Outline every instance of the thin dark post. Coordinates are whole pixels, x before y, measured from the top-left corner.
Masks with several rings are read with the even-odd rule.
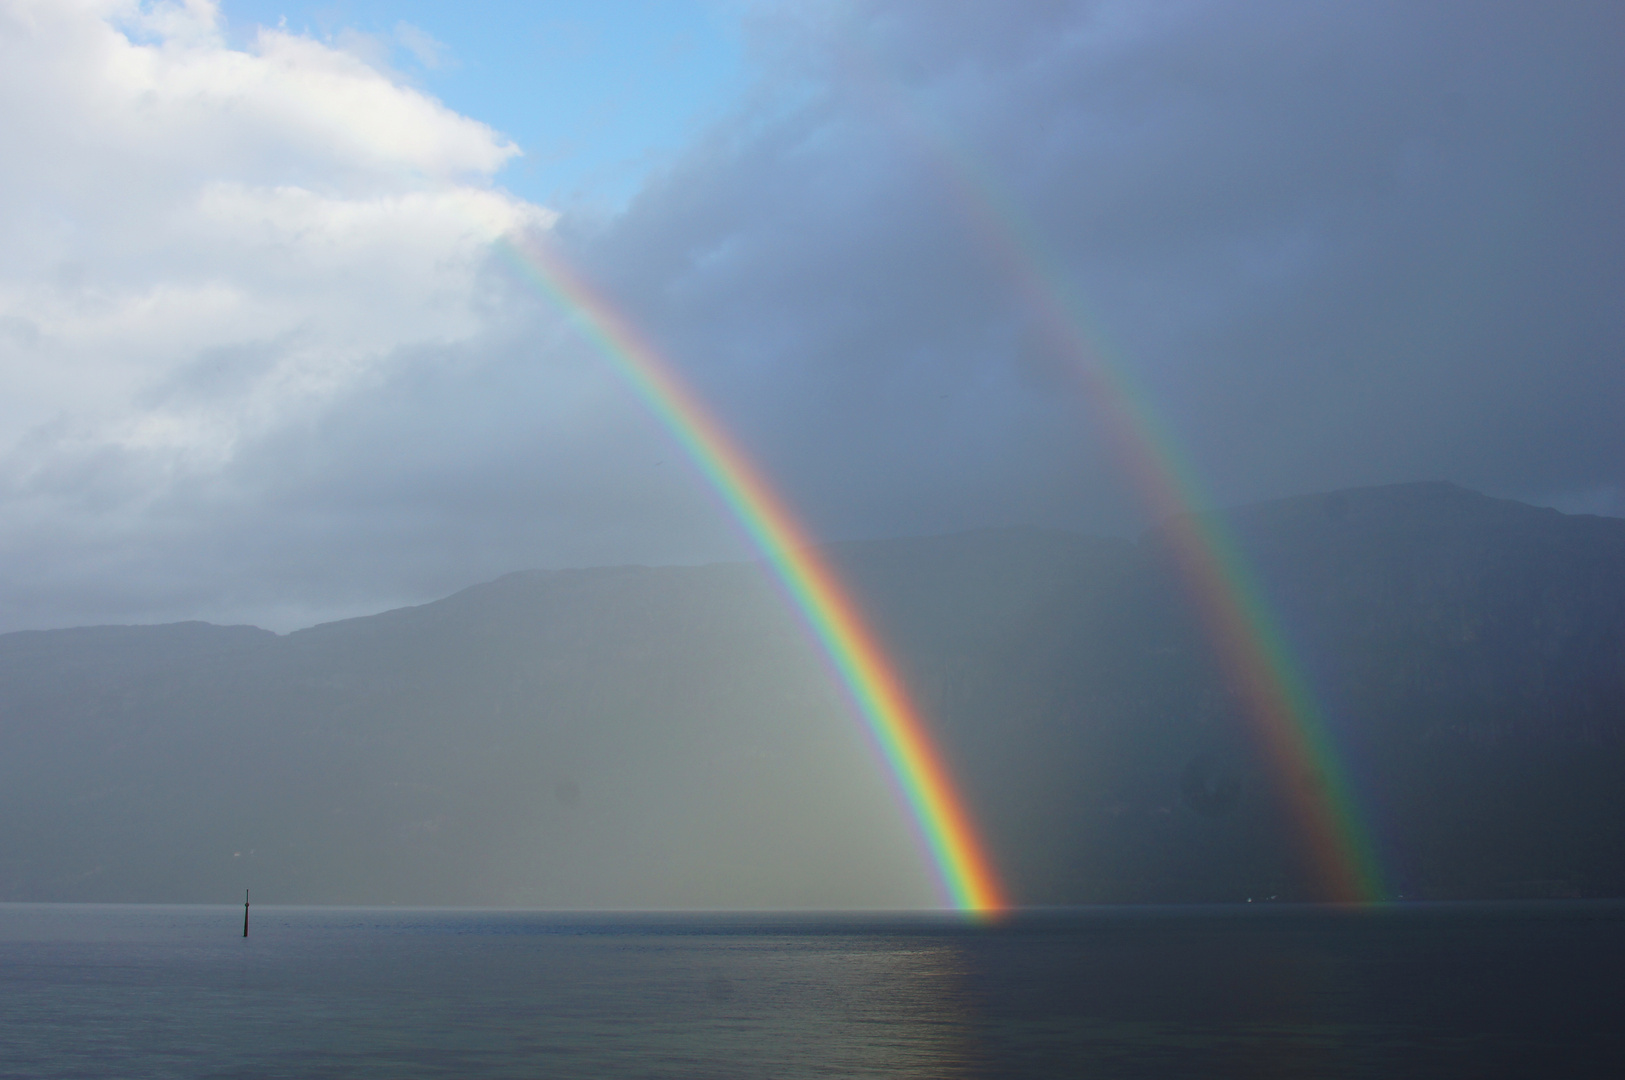
[[[248,937],[249,933],[249,890],[245,889],[245,895],[243,933],[244,938]]]

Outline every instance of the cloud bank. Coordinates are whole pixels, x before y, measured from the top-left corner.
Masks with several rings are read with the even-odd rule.
[[[667,351],[826,538],[1035,523],[1120,531],[1144,525],[1144,507],[1099,438],[1085,384],[1039,332],[988,227],[990,205],[1032,225],[1027,251],[1083,302],[1092,336],[1141,387],[1220,502],[1349,485],[1436,478],[1574,509],[1625,514],[1625,379],[1619,111],[1624,20],[1611,5],[1063,3],[1009,7],[911,2],[786,6],[752,15],[761,84],[613,219],[553,212],[503,192],[500,171],[520,151],[501,135],[340,45],[263,29],[246,50],[229,47],[214,5],[0,1],[4,246],[0,263],[0,629],[195,617],[287,627],[418,600],[518,567],[738,557],[745,549],[677,453],[563,320],[492,255],[504,233],[547,229]]]

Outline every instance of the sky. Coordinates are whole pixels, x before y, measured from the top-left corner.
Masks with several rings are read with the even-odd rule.
[[[524,149],[501,170],[500,185],[527,200],[550,206],[621,210],[650,170],[673,157],[710,122],[719,119],[748,83],[739,5],[728,6],[723,0],[537,0],[458,5],[436,0],[291,4],[275,0],[226,0],[220,7],[223,37],[238,49],[250,49],[261,26],[312,37],[361,57],[460,113],[489,125]]]
[[[0,216],[0,630],[202,619],[280,630],[427,600],[519,568],[743,559],[751,549],[676,446],[563,314],[499,256],[505,236],[544,236],[661,349],[823,540],[1032,525],[1128,535],[1148,525],[1148,510],[1072,358],[1036,326],[1009,252],[1074,301],[1081,333],[1131,384],[1215,505],[1345,487],[1436,479],[1575,512],[1625,515],[1625,238],[1621,234],[1625,19],[1615,3],[1053,2],[1007,5],[904,0],[486,4],[0,0]]]

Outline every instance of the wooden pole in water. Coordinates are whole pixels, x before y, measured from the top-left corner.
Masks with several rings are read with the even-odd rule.
[[[243,937],[246,938],[249,934],[249,890],[245,889],[244,919],[243,928]]]

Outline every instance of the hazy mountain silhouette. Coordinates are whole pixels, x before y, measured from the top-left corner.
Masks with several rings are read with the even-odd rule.
[[[1485,497],[1448,484],[1424,483],[1307,496],[1244,508],[1224,515],[1260,571],[1261,590],[1323,706],[1395,894],[1444,897],[1625,895],[1625,520],[1575,516]],[[853,549],[849,565],[945,734],[1019,895],[1036,902],[1314,897],[1317,893],[1231,674],[1218,669],[1205,626],[1158,530],[1131,545],[1058,538],[1048,560],[1031,538],[969,537]],[[1009,598],[1002,614],[990,600],[954,615],[947,598],[990,593]]]
[[[819,657],[759,566],[516,573],[432,604],[285,634],[193,623],[0,635],[0,900],[217,900],[250,883],[265,900],[616,906],[914,905],[932,899],[907,825]],[[1625,520],[1561,515],[1440,484],[1411,484],[1281,500],[1225,515],[1260,572],[1260,589],[1323,706],[1394,890],[1409,896],[1625,895]],[[1314,897],[1317,890],[1253,728],[1158,530],[1131,542],[1030,529],[833,546],[830,550],[928,711],[1015,896],[1028,903]]]

